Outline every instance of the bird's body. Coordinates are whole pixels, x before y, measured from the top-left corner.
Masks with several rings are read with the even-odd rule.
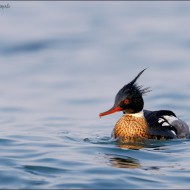
[[[113,129],[112,135],[115,139],[119,139],[123,141],[138,141],[139,139],[148,138],[149,138],[148,131],[148,123],[147,123],[145,118],[140,116],[133,116],[132,114],[128,115],[129,114],[124,114],[117,122],[115,125],[114,130]]]
[[[119,119],[115,125],[112,135],[115,139],[120,139],[124,142],[132,141],[136,141],[144,139],[157,139],[159,140],[164,139],[185,138],[190,133],[188,125],[183,121],[177,118],[177,117],[172,111],[168,110],[151,111],[147,110],[143,110],[144,104],[143,100],[142,95],[148,92],[148,88],[144,88],[144,89],[140,86],[136,85],[135,83],[138,78],[144,70],[139,73],[135,79],[125,86],[117,93],[114,106],[109,110],[99,115],[102,116],[110,114],[119,111],[123,111],[124,115]]]
[[[173,112],[167,110],[153,111],[144,110],[139,114],[124,114],[117,122],[112,133],[112,136],[117,139],[119,138],[123,141],[136,141],[144,139],[154,139],[161,140],[168,139],[181,138],[185,138],[189,133],[189,129],[186,123],[181,120],[177,118]],[[168,118],[173,119],[171,123],[168,120],[164,119],[164,117]]]

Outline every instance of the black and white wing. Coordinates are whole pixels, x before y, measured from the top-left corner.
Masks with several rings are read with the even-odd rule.
[[[177,118],[177,117],[165,115],[164,114],[163,118],[160,119],[161,122],[163,122],[162,125],[169,125],[175,128],[175,132],[177,137],[179,138],[183,138],[187,136],[190,133],[188,125],[182,120]],[[163,121],[164,119],[164,123]]]
[[[172,111],[166,110],[152,111],[144,110],[144,115],[148,123],[149,127],[149,134],[153,136],[160,136],[160,138],[165,137],[163,138],[169,139],[178,138],[182,138],[186,137],[189,133],[189,128],[187,124],[183,121],[177,118],[175,114]]]

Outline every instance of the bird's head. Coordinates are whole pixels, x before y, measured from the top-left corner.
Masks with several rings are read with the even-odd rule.
[[[144,103],[142,96],[143,95],[151,90],[148,89],[150,88],[143,88],[143,87],[136,84],[137,79],[141,76],[140,75],[147,69],[143,69],[130,83],[126,84],[123,88],[122,87],[116,95],[115,100],[115,102],[112,108],[105,112],[99,114],[100,117],[111,114],[115,112],[122,111],[125,113],[137,113],[141,111],[143,109]]]

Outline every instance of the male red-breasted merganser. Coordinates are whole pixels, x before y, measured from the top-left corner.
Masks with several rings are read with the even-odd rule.
[[[112,136],[117,139],[122,139],[125,141],[131,140],[134,141],[138,139],[164,139],[185,138],[190,133],[188,125],[183,121],[176,116],[173,112],[169,110],[165,110],[153,111],[143,110],[144,104],[142,95],[143,95],[150,91],[149,88],[142,88],[142,86],[137,85],[136,82],[140,75],[147,69],[144,69],[129,83],[119,90],[115,98],[115,102],[113,107],[109,110],[105,112],[99,114],[100,117],[119,111],[123,111],[124,115],[119,119],[115,126],[113,131]]]

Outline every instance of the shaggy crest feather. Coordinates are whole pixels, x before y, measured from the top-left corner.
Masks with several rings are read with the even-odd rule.
[[[145,89],[142,85],[138,85],[136,82],[137,80],[141,75],[147,68],[146,68],[140,72],[131,82],[127,84],[121,89],[120,90],[118,93],[118,95],[123,94],[125,94],[129,91],[134,91],[138,90],[142,95],[144,95],[151,91],[149,87],[145,87]]]
[[[147,93],[151,92],[151,89],[149,87],[145,87],[144,89],[143,85],[133,84],[133,87],[137,89],[142,95],[146,95]]]

